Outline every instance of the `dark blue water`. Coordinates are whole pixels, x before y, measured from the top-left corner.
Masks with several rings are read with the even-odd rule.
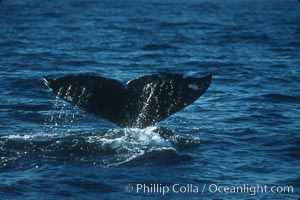
[[[300,195],[300,58],[300,3],[295,0],[256,0],[252,1],[234,0],[190,0],[182,1],[172,0],[76,1],[1,0],[0,5],[0,192],[0,199],[171,199],[298,199]],[[151,127],[146,129],[120,129],[111,123],[88,114],[56,98],[42,82],[42,76],[46,75],[55,78],[70,74],[87,73],[116,79],[122,82],[141,76],[160,72],[171,72],[194,76],[213,74],[213,82],[207,92],[191,106],[173,115],[157,125],[173,130],[176,135],[187,137],[193,141],[200,139],[200,144],[179,148],[170,141],[162,138]],[[224,186],[256,185],[279,186],[293,186],[293,192],[287,193],[223,193],[209,191],[207,187],[213,184]],[[171,188],[175,184],[183,185],[192,184],[200,188],[198,193],[166,193],[136,192],[136,184],[160,184]],[[127,184],[132,184],[134,190],[128,193],[124,189]]]

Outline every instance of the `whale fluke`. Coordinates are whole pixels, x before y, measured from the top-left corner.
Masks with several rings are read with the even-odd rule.
[[[206,91],[210,84],[212,79],[211,74],[201,78],[187,77],[177,74],[162,73],[162,74],[147,75],[130,81],[123,85],[116,80],[90,75],[72,75],[52,80],[44,76],[44,83],[60,98],[80,108],[112,122],[122,127],[137,127],[142,128],[155,125],[154,124],[163,120],[174,113],[181,110],[195,101]]]

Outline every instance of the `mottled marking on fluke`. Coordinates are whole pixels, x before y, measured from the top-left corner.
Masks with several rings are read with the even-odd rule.
[[[60,98],[80,108],[110,121],[122,127],[137,127],[142,128],[155,125],[155,123],[159,122],[176,112],[181,110],[195,101],[206,91],[210,84],[212,79],[211,74],[201,78],[188,77],[177,74],[162,73],[151,75],[143,76],[133,80],[129,81],[124,85],[116,80],[110,79],[103,77],[88,75],[71,75],[56,79],[52,79],[45,77],[43,78],[46,85]]]

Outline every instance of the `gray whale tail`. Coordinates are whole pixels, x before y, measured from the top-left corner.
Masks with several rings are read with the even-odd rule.
[[[138,78],[130,81],[123,85],[116,80],[97,76],[80,74],[67,76],[57,79],[43,78],[46,85],[60,98],[80,108],[112,122],[122,127],[137,127],[142,128],[154,125],[191,104],[195,101],[206,91],[210,84],[212,79],[211,74],[201,78],[189,77],[177,74],[162,73],[144,76]]]

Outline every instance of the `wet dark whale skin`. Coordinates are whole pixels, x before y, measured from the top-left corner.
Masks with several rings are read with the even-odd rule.
[[[195,101],[206,91],[210,84],[212,79],[211,74],[201,78],[188,77],[178,74],[163,73],[144,76],[138,78],[130,81],[123,85],[116,80],[98,76],[80,74],[62,77],[54,80],[44,77],[45,84],[60,98],[80,108],[112,122],[121,127],[135,127],[142,128],[154,125],[191,104]]]

